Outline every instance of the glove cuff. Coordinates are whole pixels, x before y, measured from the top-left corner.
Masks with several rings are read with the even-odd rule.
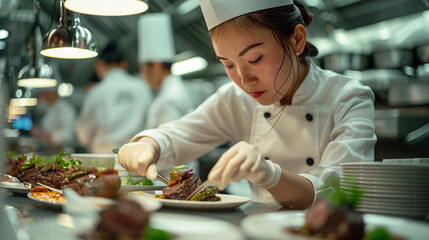
[[[266,160],[266,164],[268,165],[268,173],[267,175],[262,182],[258,184],[261,187],[267,189],[269,189],[275,186],[280,180],[282,171],[280,166],[278,164],[274,163],[270,160]]]

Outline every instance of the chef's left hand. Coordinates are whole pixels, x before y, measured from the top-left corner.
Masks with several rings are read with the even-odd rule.
[[[223,154],[219,160],[211,170],[208,176],[208,180],[212,182],[217,183],[220,190],[224,190],[229,183],[241,181],[243,179],[247,179],[252,182],[261,186],[261,187],[269,189],[276,185],[280,179],[281,175],[281,169],[279,165],[263,158],[257,147],[246,142],[243,141],[236,144]]]

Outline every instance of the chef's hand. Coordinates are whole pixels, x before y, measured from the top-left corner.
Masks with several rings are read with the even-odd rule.
[[[208,180],[212,182],[217,183],[220,190],[225,189],[229,183],[242,181],[242,179],[246,179],[264,188],[268,189],[273,187],[279,182],[281,175],[281,169],[279,165],[263,158],[257,147],[246,142],[243,141],[236,144],[223,154],[219,160],[211,170],[208,176]]]
[[[157,146],[155,146],[149,142],[143,142],[139,141],[125,144],[119,150],[118,155],[119,163],[126,169],[130,172],[133,173],[145,176],[153,181],[156,178],[158,173],[156,167],[155,162],[157,154]]]

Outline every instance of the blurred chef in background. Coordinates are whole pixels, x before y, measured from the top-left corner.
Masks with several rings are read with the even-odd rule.
[[[41,92],[37,95],[41,103],[47,106],[46,111],[43,115],[40,121],[40,125],[34,125],[30,132],[32,136],[45,142],[52,147],[52,151],[64,151],[69,152],[73,151],[73,147],[75,142],[75,136],[74,131],[76,120],[76,111],[73,105],[67,100],[59,96],[57,87],[41,89]]]
[[[112,153],[112,149],[126,143],[135,134],[141,130],[144,126],[146,114],[151,102],[152,94],[149,87],[141,78],[132,76],[127,71],[129,63],[116,43],[109,43],[100,54],[95,63],[95,70],[98,77],[101,81],[95,85],[87,92],[76,127],[76,133],[79,143],[93,153]]]
[[[140,17],[138,21],[138,59],[141,73],[143,77],[151,87],[154,98],[147,115],[146,124],[145,129],[154,128],[165,122],[178,119],[189,112],[193,109],[193,102],[189,93],[181,78],[177,76],[172,75],[171,68],[175,52],[174,39],[170,14],[164,13],[154,13],[152,14],[145,14]]]

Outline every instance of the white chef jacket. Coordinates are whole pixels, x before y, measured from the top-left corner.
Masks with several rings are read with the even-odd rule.
[[[169,121],[178,119],[184,115],[192,111],[194,107],[190,94],[180,77],[172,75],[168,75],[164,80],[159,90],[159,93],[153,101],[148,111],[145,129],[157,128],[160,124],[165,123]]]
[[[364,86],[357,80],[320,68],[311,61],[308,74],[294,96],[291,105],[283,106],[279,104],[263,106],[233,83],[226,84],[209,98],[192,113],[185,116],[179,120],[162,125],[157,129],[144,131],[136,135],[134,139],[143,136],[152,136],[160,144],[161,152],[160,161],[156,164],[160,167],[182,164],[190,159],[194,159],[228,140],[234,143],[245,141],[255,145],[265,158],[277,163],[284,169],[302,175],[311,181],[315,190],[315,200],[323,191],[330,190],[324,187],[327,177],[334,177],[338,180],[341,169],[340,163],[364,161],[373,161],[376,138],[374,131],[374,96],[370,88]],[[265,189],[251,183],[254,201],[269,203],[277,203],[272,195]]]
[[[43,116],[40,123],[41,130],[51,136],[52,142],[55,145],[67,145],[72,146],[74,139],[74,129],[76,121],[76,113],[75,109],[71,103],[64,99],[59,98],[53,105],[49,107]]]
[[[119,147],[127,142],[134,135],[143,129],[144,123],[145,115],[151,103],[152,95],[150,88],[143,79],[130,75],[124,70],[120,68],[115,68],[110,70],[104,79],[90,90],[85,98],[79,119],[76,128],[76,134],[81,145],[88,148],[94,153],[111,153],[112,148]]]

